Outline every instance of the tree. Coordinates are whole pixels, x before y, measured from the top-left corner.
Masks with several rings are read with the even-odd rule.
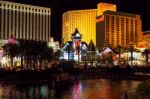
[[[112,53],[111,51],[107,53],[107,60],[109,64],[113,65],[113,60],[112,59],[113,55],[113,51]]]
[[[71,45],[68,45],[66,49],[68,53],[68,62],[70,59],[70,53],[72,49],[73,49]]]
[[[120,65],[121,57],[121,53],[124,52],[124,47],[120,45],[118,45],[115,49],[119,54],[119,60],[118,61]]]
[[[13,58],[19,54],[18,51],[18,46],[19,45],[15,44],[8,43],[3,46],[4,51],[4,55],[10,58],[11,64],[12,69],[14,67],[13,64]]]
[[[148,65],[148,61],[149,57],[148,58],[150,51],[149,49],[146,49],[141,53],[146,56],[145,57],[146,61],[145,59],[146,65]]]
[[[19,41],[19,52],[21,60],[21,67],[23,71],[23,56],[24,48],[23,44],[25,44],[23,42],[25,41],[21,39],[17,40]]]
[[[150,99],[150,81],[148,80],[146,81],[142,82],[144,83],[139,84],[135,92],[136,98],[137,99]]]
[[[59,61],[60,53],[61,53],[59,49],[58,51],[54,52],[54,59],[55,61]]]
[[[48,64],[49,62],[54,61],[54,56],[55,58],[53,49],[48,47],[49,46],[44,45],[43,47],[43,51],[39,54],[40,64],[41,64],[40,67],[43,65],[43,62]]]
[[[29,67],[34,67],[34,68],[39,65],[37,64],[39,63],[41,69],[41,66],[43,66],[44,61],[45,63],[54,60],[54,53],[53,49],[48,47],[47,44],[47,42],[43,41],[26,40],[21,39],[17,41],[19,41],[19,50],[18,52],[20,53],[21,61],[21,67],[23,68],[24,66],[26,64],[27,69],[29,69]],[[24,63],[25,63],[25,64],[22,64]]]

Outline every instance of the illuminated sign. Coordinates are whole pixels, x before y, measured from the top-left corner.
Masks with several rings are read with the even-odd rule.
[[[80,41],[76,41],[75,44],[76,47],[79,47],[80,45]]]

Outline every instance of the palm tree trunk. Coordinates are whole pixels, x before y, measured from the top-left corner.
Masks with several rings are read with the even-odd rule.
[[[41,71],[42,62],[42,59],[41,57],[39,61],[41,62],[39,64],[41,65],[39,66]]]
[[[148,65],[148,55],[150,54],[146,53],[146,65]]]
[[[26,66],[28,70],[29,68],[29,60],[27,56],[26,61],[27,66]]]
[[[131,66],[133,66],[133,61],[132,63],[133,59],[133,48],[131,48]]]
[[[11,67],[14,68],[13,65],[13,57],[10,57],[11,61]]]
[[[119,64],[120,66],[120,61],[121,53],[119,50]]]
[[[21,70],[23,70],[23,56],[21,51]]]
[[[36,61],[35,57],[33,57],[33,66],[35,69],[35,65]]]

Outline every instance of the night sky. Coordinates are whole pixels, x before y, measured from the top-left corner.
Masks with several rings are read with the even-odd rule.
[[[117,10],[120,12],[125,12],[129,13],[140,14],[142,16],[143,26],[143,31],[150,30],[150,5],[149,0],[6,0],[9,1],[20,3],[35,5],[37,6],[50,7],[52,12],[50,13],[52,14],[51,19],[51,36],[53,36],[55,40],[59,40],[60,42],[62,30],[62,14],[67,11],[71,10],[80,9],[94,9],[96,8],[98,3],[101,2],[103,2],[117,4]]]

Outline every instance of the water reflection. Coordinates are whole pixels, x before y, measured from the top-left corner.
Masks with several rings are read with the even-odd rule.
[[[60,86],[55,89],[52,89],[50,84],[18,84],[0,84],[0,99],[121,99],[121,97],[124,93],[127,90],[131,90],[135,88],[141,81],[125,80],[112,80],[100,79],[96,79],[94,80],[86,80],[76,81],[70,84],[65,84],[67,85]]]
[[[0,99],[51,99],[53,98],[55,93],[54,92],[51,88],[50,89],[48,84],[39,84],[37,85],[33,84],[35,85],[31,84],[33,85],[27,84],[29,85],[25,84],[18,85],[12,84],[1,84],[0,87]],[[52,94],[54,95],[51,95]]]
[[[121,98],[125,92],[126,91],[132,90],[141,82],[139,81],[133,81],[129,80],[131,81],[125,80],[112,80],[100,79],[98,80],[82,80],[84,81],[75,82],[71,88],[69,89],[71,90],[66,90],[66,92],[64,92],[63,97],[60,98],[62,99],[121,99]]]

